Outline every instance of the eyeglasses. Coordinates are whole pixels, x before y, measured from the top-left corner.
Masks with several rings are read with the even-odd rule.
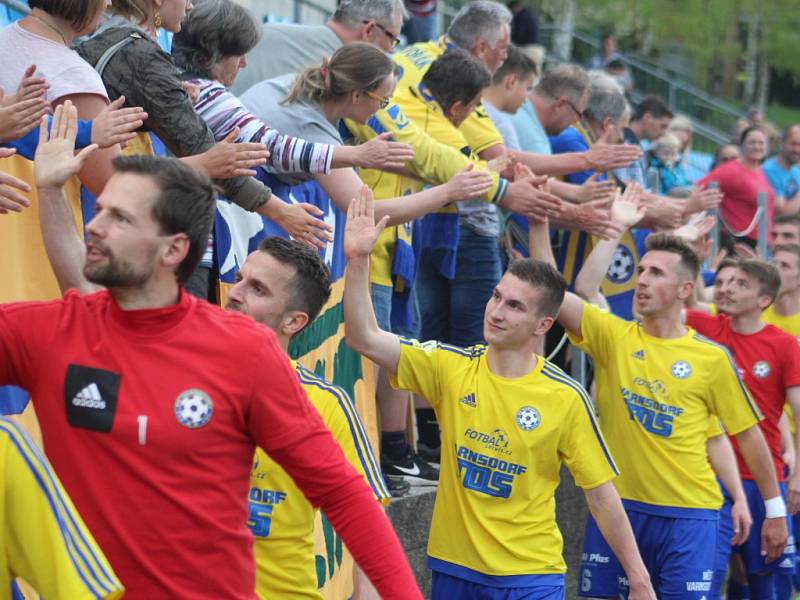
[[[383,97],[373,92],[364,90],[364,94],[375,101],[379,102],[380,108],[383,109],[387,108],[391,101],[391,98],[387,97]]]
[[[583,119],[584,115],[583,116],[583,112],[579,111],[576,107],[570,100],[565,97],[561,97],[567,105],[574,111],[578,118],[579,119]]]
[[[389,38],[391,45],[393,49],[397,47],[400,43],[400,39],[389,31],[382,25],[374,21],[362,21],[362,24],[366,24],[373,23],[377,27]]]

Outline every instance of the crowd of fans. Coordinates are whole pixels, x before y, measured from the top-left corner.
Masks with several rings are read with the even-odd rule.
[[[692,246],[707,268],[687,305],[707,307],[726,279],[721,273],[760,258],[774,260],[780,274],[780,292],[772,291],[774,321],[793,334],[800,249],[800,125],[787,128],[771,157],[772,132],[755,122],[743,127],[734,143],[720,147],[708,173],[691,161],[693,124],[654,95],[630,104],[633,82],[610,34],[587,70],[570,62],[544,67],[537,20],[523,4],[474,0],[460,10],[441,39],[434,38],[436,1],[343,0],[326,25],[261,24],[234,0],[110,0],[29,0],[31,14],[0,31],[0,74],[0,240],[5,257],[3,302],[53,300],[75,287],[82,293],[129,288],[151,298],[157,272],[133,268],[143,253],[118,256],[103,241],[103,228],[132,226],[153,217],[162,237],[181,233],[180,217],[162,207],[140,213],[120,200],[150,189],[135,177],[153,177],[162,193],[212,195],[209,178],[219,194],[218,212],[234,205],[250,218],[280,226],[288,239],[267,237],[237,269],[236,283],[220,298],[220,234],[207,214],[190,234],[189,262],[171,262],[167,248],[159,256],[189,295],[249,316],[275,331],[281,349],[315,319],[331,296],[330,272],[320,259],[334,243],[355,263],[344,290],[348,343],[375,361],[379,441],[377,460],[347,393],[295,363],[292,370],[355,468],[371,490],[379,501],[408,494],[411,485],[436,486],[446,462],[437,416],[446,414],[419,373],[398,382],[397,357],[376,331],[460,351],[487,343],[487,307],[498,301],[506,271],[523,281],[556,280],[526,272],[527,256],[554,265],[569,291],[627,321],[636,321],[635,284],[649,249],[676,250],[654,232],[668,232]],[[251,429],[269,421],[263,414],[233,416],[260,447],[252,473],[247,522],[256,540],[255,586],[260,597],[288,597],[298,588],[317,593],[310,542],[314,506],[321,504],[384,597],[403,587],[404,567],[392,576],[374,565],[397,550],[388,541],[380,558],[366,558],[366,534],[345,523],[346,489],[369,505],[366,493],[319,475],[331,497],[312,481],[313,463]],[[81,565],[98,583],[65,575],[66,561],[52,559],[50,573],[32,560],[0,561],[0,587],[7,572],[27,578],[47,598],[66,598],[82,585],[97,587],[96,597],[116,597],[127,586],[131,597],[145,597],[160,586],[179,595],[186,578],[151,562],[147,552],[159,547],[158,531],[128,549],[131,534],[120,520],[94,508],[104,494],[84,482],[66,454],[54,459],[55,473],[43,493],[75,500],[59,507],[51,535],[67,517],[95,562]],[[550,318],[536,337],[536,353],[566,367],[571,356],[564,329]],[[344,243],[338,222],[291,189],[315,185],[349,221]],[[624,528],[612,535],[592,510],[627,574],[640,572]],[[298,482],[288,496],[306,494],[312,499],[283,523],[276,508],[293,484],[281,466]],[[2,419],[0,427],[44,473],[50,469],[22,433]],[[41,417],[47,454],[72,433]],[[246,577],[234,585],[205,588],[217,597],[249,597]],[[766,219],[773,257],[757,257],[758,221]],[[0,407],[9,412],[27,392],[0,388]],[[0,311],[0,348],[10,343],[12,314]],[[205,331],[195,332],[196,352],[214,355],[231,349],[201,344]],[[710,257],[708,233],[719,218],[720,254]],[[233,229],[228,244],[247,248],[253,231]],[[71,403],[108,403],[86,386]],[[602,469],[567,458],[583,480]],[[631,598],[651,598],[648,585],[631,580]],[[468,593],[441,579],[433,595]],[[27,381],[0,364],[3,385]],[[255,346],[240,321],[232,321],[247,351]],[[156,40],[159,29],[174,33],[170,53]],[[731,580],[745,588],[746,573],[734,562]],[[148,417],[138,416],[138,443],[144,447]],[[119,263],[111,275],[96,266],[105,258]],[[99,430],[70,413],[70,426]],[[787,435],[783,456],[793,456],[793,436]],[[142,320],[140,326],[159,333],[159,322]],[[452,576],[441,559],[431,568]],[[17,493],[39,494],[28,482]],[[227,377],[241,379],[234,360]],[[434,525],[433,548],[444,534]],[[85,221],[88,245],[77,233]],[[333,457],[330,472],[345,473]],[[148,497],[129,497],[131,503],[149,503]],[[237,560],[247,556],[222,544]],[[203,393],[175,401],[188,405]],[[453,402],[474,406],[468,395]],[[574,320],[561,322],[574,335]],[[411,44],[398,49],[402,33]],[[318,435],[314,420],[306,436]],[[130,486],[144,485],[130,474]]]

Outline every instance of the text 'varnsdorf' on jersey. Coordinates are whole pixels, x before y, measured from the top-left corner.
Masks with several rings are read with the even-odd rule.
[[[420,343],[403,339],[397,373],[391,378],[394,387],[411,390],[427,398],[436,412],[442,434],[442,449],[440,478],[428,548],[431,568],[485,584],[488,578],[498,578],[497,583],[512,577],[523,588],[542,575],[553,575],[561,582],[566,568],[562,555],[562,538],[555,521],[555,496],[562,461],[571,471],[579,487],[594,488],[612,479],[618,473],[594,418],[589,398],[583,389],[559,369],[540,357],[534,370],[523,378],[509,379],[492,374],[487,363],[485,345],[464,349],[437,342]]]

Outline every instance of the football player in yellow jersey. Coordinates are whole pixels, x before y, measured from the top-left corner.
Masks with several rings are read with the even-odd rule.
[[[674,236],[655,234],[648,239],[648,250],[638,265],[634,311],[643,318],[641,323],[628,322],[586,304],[574,294],[567,294],[558,317],[575,342],[593,357],[596,367],[600,420],[612,451],[620,463],[622,474],[615,482],[626,509],[659,598],[699,600],[708,594],[713,579],[714,555],[718,513],[723,500],[706,457],[706,438],[710,414],[717,415],[736,441],[765,501],[767,517],[761,531],[761,551],[771,561],[781,554],[787,539],[786,513],[767,445],[757,424],[762,416],[742,383],[728,352],[681,324],[682,305],[693,289],[700,266],[696,255],[687,244]],[[595,525],[590,518],[585,541],[581,595],[616,598],[626,583],[613,552],[597,534]]]
[[[316,511],[286,473],[261,450],[257,449],[251,478],[249,526],[255,537],[256,589],[259,598],[305,598],[319,600],[312,534]],[[277,237],[263,239],[258,249],[247,258],[236,276],[237,282],[229,291],[226,308],[247,314],[274,331],[284,349],[288,350],[289,340],[315,319],[330,295],[330,277],[327,267],[317,253],[305,244]],[[371,487],[378,501],[388,502],[389,495],[363,425],[347,392],[294,362],[300,382],[352,465],[360,472]]]
[[[12,578],[20,577],[27,581],[42,597],[51,600],[113,599],[122,597],[124,589],[46,460],[35,444],[20,427],[8,419],[0,418],[0,598],[10,598]]]
[[[564,567],[561,536],[556,524],[554,495],[563,461],[586,492],[589,507],[622,562],[631,585],[630,599],[656,598],[620,502],[611,482],[618,471],[601,435],[585,391],[561,371],[534,353],[533,348],[553,323],[565,289],[564,279],[550,266],[530,259],[518,262],[501,280],[486,308],[485,333],[489,345],[463,349],[434,341],[423,344],[380,330],[371,310],[369,292],[369,254],[386,221],[375,224],[371,194],[367,187],[349,207],[344,249],[348,259],[344,296],[346,343],[391,372],[394,385],[424,395],[435,409],[442,429],[442,468],[428,547],[429,565],[433,569],[432,599],[525,598],[532,600],[559,600],[564,598]]]

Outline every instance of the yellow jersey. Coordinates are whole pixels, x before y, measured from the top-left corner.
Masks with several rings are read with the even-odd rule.
[[[12,421],[0,417],[0,532],[0,597],[8,597],[13,577],[22,577],[46,600],[70,600],[109,599],[122,597],[124,589],[43,455],[25,432]]]
[[[570,334],[570,339],[594,358],[596,369],[598,411],[603,432],[622,472],[615,484],[622,498],[635,503],[639,511],[666,516],[680,516],[701,509],[718,511],[723,501],[714,475],[708,463],[706,447],[710,415],[716,415],[730,435],[735,435],[753,426],[763,417],[740,378],[732,358],[727,350],[690,329],[679,339],[662,339],[648,335],[639,323],[624,320],[585,303],[581,322],[582,340]]]
[[[796,338],[800,343],[800,313],[796,313],[791,315],[780,315],[775,309],[775,305],[771,304],[767,309],[762,312],[762,318],[765,322],[773,325]],[[795,433],[795,425],[793,412],[788,402],[784,405],[784,411],[786,412],[789,419],[790,430]]]
[[[401,69],[393,100],[403,107],[409,89],[415,89],[420,85],[425,74],[433,61],[454,46],[446,35],[437,40],[410,45],[392,56]],[[464,121],[459,128],[468,142],[473,151],[479,154],[490,147],[503,144],[503,139],[481,103]]]
[[[249,498],[250,511],[248,525],[253,533],[256,564],[256,593],[262,600],[284,598],[322,600],[318,590],[313,538],[315,510],[286,472],[261,449],[256,449]],[[293,361],[298,378],[312,403],[351,463],[364,477],[379,501],[387,504],[390,497],[363,425],[352,402],[344,390],[330,383]]]
[[[432,569],[477,582],[511,580],[521,588],[531,584],[530,578],[549,575],[561,581],[566,568],[562,555],[562,537],[555,521],[555,498],[562,462],[570,469],[578,485],[589,490],[611,480],[619,472],[602,437],[586,392],[555,366],[538,356],[536,367],[525,376],[511,380],[492,373],[487,362],[487,347],[482,345],[464,349],[433,341],[424,343],[401,339],[401,353],[397,371],[390,379],[394,387],[413,391],[427,398],[437,414],[442,436],[440,477],[428,547],[429,565]]]
[[[495,203],[502,199],[507,191],[508,181],[487,169],[487,163],[479,158],[473,151],[461,131],[453,126],[447,118],[438,104],[423,88],[418,87],[407,92],[402,101],[401,109],[404,116],[415,124],[417,128],[441,144],[455,150],[462,159],[459,163],[465,166],[470,162],[490,173],[494,179],[494,192],[490,197],[483,196],[483,200]],[[416,193],[422,190],[424,184],[417,179],[401,176],[385,171],[364,168],[360,173],[362,180],[372,189],[376,199],[389,198]],[[371,282],[392,287],[392,263],[394,246],[400,232],[396,226],[383,231],[378,239],[371,255]],[[451,204],[438,212],[457,212],[456,204]]]

